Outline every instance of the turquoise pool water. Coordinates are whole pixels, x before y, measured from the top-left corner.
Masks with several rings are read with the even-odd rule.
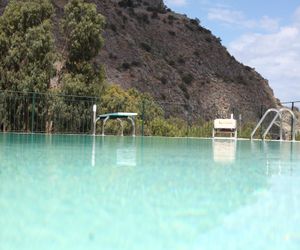
[[[300,143],[256,142],[243,141],[233,142],[217,140],[153,138],[66,136],[22,135],[0,134],[0,250],[47,250],[107,249],[120,250],[151,249],[165,250],[186,249],[190,250],[209,249],[231,250],[236,249],[250,250],[257,249],[300,249]]]

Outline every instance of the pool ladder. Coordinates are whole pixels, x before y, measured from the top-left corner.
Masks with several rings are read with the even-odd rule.
[[[274,124],[280,127],[280,139],[282,142],[283,138],[283,124],[282,113],[284,112],[288,112],[291,114],[292,118],[292,141],[295,141],[296,133],[296,129],[295,131],[297,121],[296,117],[293,111],[287,108],[282,108],[278,109],[272,108],[267,110],[251,134],[251,140],[253,140],[253,138],[256,132],[268,115],[269,114],[273,112],[275,113],[275,115],[273,119],[265,131],[262,137],[262,138],[264,141],[266,137],[270,130]],[[279,117],[279,124],[276,122]]]

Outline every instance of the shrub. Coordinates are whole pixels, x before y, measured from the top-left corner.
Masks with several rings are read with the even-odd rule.
[[[255,124],[251,123],[246,123],[245,125],[244,123],[240,129],[238,129],[238,137],[243,138],[248,138],[248,140],[251,136],[251,134],[255,126]]]
[[[296,140],[299,141],[300,141],[300,132],[298,132],[296,136]]]
[[[200,56],[200,54],[199,50],[195,50],[193,54],[198,57]]]
[[[166,6],[159,6],[155,7],[153,6],[149,6],[145,9],[150,12],[163,14],[167,13],[167,11],[165,7]]]
[[[130,64],[135,67],[140,67],[141,66],[141,62],[135,61],[134,61]]]
[[[156,118],[152,121],[151,121],[149,125],[151,132],[152,135],[155,136],[166,136],[173,137],[178,136],[179,132],[179,131],[176,125],[167,120],[163,118],[158,118],[160,117]]]
[[[112,59],[116,60],[118,58],[117,55],[113,54],[114,53],[109,53],[109,58]]]
[[[156,12],[152,12],[151,17],[153,19],[159,19],[158,13]]]
[[[185,27],[191,31],[195,31],[194,25],[193,27],[191,24],[185,24]]]
[[[150,51],[152,50],[150,45],[144,42],[140,43],[141,48],[146,51],[148,52],[152,52]]]
[[[131,68],[131,65],[129,63],[125,62],[123,62],[121,66],[123,70],[127,70]]]
[[[175,62],[173,60],[169,60],[168,63],[170,66],[175,66]]]
[[[161,83],[165,85],[166,83],[167,85],[167,78],[163,76],[160,78]]]
[[[177,58],[177,62],[180,64],[185,64],[185,60],[183,56],[181,55]]]
[[[191,73],[187,73],[183,75],[182,78],[183,82],[188,85],[190,85],[194,79],[193,75]]]
[[[206,37],[205,40],[210,43],[212,42],[212,41],[211,37]]]
[[[119,6],[124,8],[131,7],[135,7],[134,4],[135,3],[131,0],[123,0],[119,2],[118,3]]]
[[[170,30],[168,32],[171,36],[175,36],[176,34],[174,31]]]
[[[189,96],[188,90],[185,84],[181,83],[179,86],[180,89],[182,90],[184,95],[186,99],[190,99],[190,94]]]
[[[115,24],[110,24],[110,29],[115,32],[117,32],[117,28]]]
[[[141,14],[140,14],[136,16],[137,19],[140,24],[143,23],[149,24],[150,23],[148,15],[145,13]]]
[[[195,137],[203,137],[208,138],[212,136],[212,132],[213,122],[209,121],[198,121],[200,122],[196,122],[190,127],[189,131],[188,136]]]
[[[122,19],[124,24],[127,23],[128,19],[127,16],[123,16]]]
[[[190,19],[190,23],[194,25],[199,26],[200,24],[200,20],[197,18],[193,19]]]
[[[179,19],[174,16],[170,14],[169,13],[168,17],[167,17],[169,21],[173,21]]]

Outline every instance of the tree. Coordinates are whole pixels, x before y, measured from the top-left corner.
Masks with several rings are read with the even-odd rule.
[[[99,96],[103,88],[104,76],[103,67],[93,61],[93,60],[98,54],[103,45],[102,33],[104,26],[104,19],[102,15],[98,14],[95,4],[86,3],[82,0],[71,0],[65,7],[65,15],[62,21],[62,29],[65,35],[66,45],[68,52],[66,58],[65,74],[62,79],[62,89],[65,94],[78,94],[83,92],[87,95],[92,95]],[[77,82],[76,88],[71,82]]]
[[[153,119],[158,118],[162,119],[164,113],[162,109],[154,100],[149,94],[145,93],[141,93],[134,89],[125,90],[120,87],[116,85],[108,86],[101,96],[101,99],[99,113],[124,112],[135,112],[139,114],[136,120],[136,125],[137,133],[140,133],[142,122],[142,118],[144,118],[144,122],[146,134],[148,135],[152,134],[151,128],[150,124]],[[115,133],[119,128],[119,124],[115,124],[114,121],[110,121],[106,129],[108,133]],[[131,133],[131,125],[127,123],[124,130],[125,133]]]
[[[71,0],[65,5],[64,12],[64,16],[61,22],[61,26],[65,42],[65,49],[62,54],[63,60],[61,73],[58,77],[58,83],[59,89],[55,92],[61,96],[54,102],[52,102],[50,119],[53,123],[54,131],[67,131],[71,129],[72,132],[79,132],[86,131],[88,125],[91,121],[91,108],[104,90],[104,72],[103,68],[95,59],[103,45],[103,39],[101,35],[104,27],[104,19],[102,15],[98,14],[95,4],[86,3],[82,0]],[[59,119],[56,118],[56,114],[53,110],[59,111]]]
[[[18,128],[14,127],[14,129],[29,130],[31,121],[30,117],[34,117],[33,113],[42,109],[43,105],[42,101],[33,101],[29,95],[23,94],[16,94],[12,95],[9,91],[32,92],[47,92],[50,86],[50,80],[54,73],[53,63],[55,59],[54,42],[52,34],[52,27],[51,18],[53,14],[53,7],[49,0],[30,0],[21,1],[11,0],[7,6],[3,14],[0,18],[0,89],[7,93],[2,93],[3,97],[0,106],[0,112],[4,111],[1,117],[0,123],[3,130],[12,129],[13,120],[17,117],[22,117],[22,122],[18,122]]]
[[[49,87],[51,77],[54,73],[53,65],[55,57],[54,46],[54,41],[51,30],[52,26],[51,21],[51,17],[53,13],[53,8],[51,4],[48,0],[18,1],[13,0],[9,3],[0,19],[0,51],[1,55],[0,62],[0,85],[1,89],[22,91],[29,92],[45,92]]]

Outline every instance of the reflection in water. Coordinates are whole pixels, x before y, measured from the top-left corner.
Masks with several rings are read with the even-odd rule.
[[[214,139],[213,142],[213,149],[214,161],[218,163],[234,163],[234,162],[236,158],[236,147],[237,143],[236,140],[222,140]]]
[[[111,166],[137,166],[137,156],[136,137],[112,137],[106,136],[104,137],[96,137],[95,148],[93,145],[93,151],[94,149],[96,154],[95,158],[97,158],[97,162],[96,166],[100,164],[101,165],[109,164]]]
[[[95,136],[93,136],[92,147],[92,152],[91,163],[92,167],[95,167],[95,160],[96,152],[95,151],[96,145],[95,140],[96,142]]]
[[[132,141],[128,143],[129,142],[125,143],[124,142],[122,139],[117,145],[116,154],[117,158],[116,156],[117,165],[120,166],[136,166],[136,149],[135,138],[132,138]]]
[[[273,143],[267,142],[263,142],[263,149],[266,159],[266,174],[269,175],[273,175],[275,174],[280,175],[287,172],[292,175],[293,170],[293,166],[295,163],[294,157],[295,153],[293,148],[297,146],[295,143],[291,142],[279,142]]]
[[[265,169],[265,174],[268,176],[279,175],[283,175],[287,174],[290,175],[294,175],[294,172],[299,164],[299,160],[297,161],[298,156],[300,151],[300,144],[297,142],[278,142],[262,141],[258,142],[253,141],[251,144],[251,153],[256,159],[259,155],[263,154],[261,161],[263,162]]]

